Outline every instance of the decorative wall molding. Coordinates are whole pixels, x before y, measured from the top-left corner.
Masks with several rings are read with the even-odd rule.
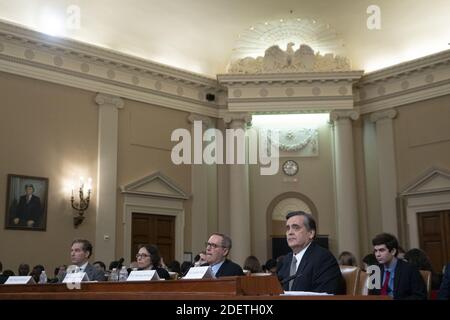
[[[190,114],[187,119],[189,123],[194,124],[194,121],[202,121],[203,130],[204,129],[210,128],[214,127],[214,123],[212,119],[209,117],[198,114]]]
[[[184,191],[174,182],[168,177],[161,172],[157,171],[157,172],[130,183],[120,187],[122,194],[127,194],[145,196],[165,198],[188,199],[190,196]]]
[[[336,122],[336,121],[345,119],[356,120],[359,118],[359,112],[358,112],[354,110],[343,110],[341,111],[332,111],[330,114],[330,119],[332,122]]]
[[[449,94],[450,92],[450,49],[442,52],[417,59],[378,71],[366,74],[361,79],[355,86],[355,106],[357,106],[362,114],[378,111],[416,102]]]
[[[126,98],[190,112],[195,112],[217,117],[220,104],[224,103],[224,93],[215,80],[196,74],[171,67],[86,44],[71,40],[52,37],[22,27],[0,22],[0,71],[6,72],[70,86],[91,91],[98,91],[116,95]],[[216,94],[216,102],[206,100],[206,93]]]
[[[394,109],[390,109],[388,110],[384,110],[376,112],[370,115],[370,121],[374,123],[380,120],[389,119],[394,119],[397,115],[397,111]]]
[[[438,53],[363,75],[363,71],[352,71],[258,74],[226,74],[217,76],[217,80],[193,73],[123,54],[107,49],[67,39],[53,37],[12,24],[0,21],[0,71],[55,83],[95,92],[100,92],[146,103],[222,119],[228,111],[260,113],[269,112],[328,112],[333,110],[357,108],[361,115],[450,94],[450,50]],[[213,102],[206,99],[206,93],[214,94],[216,98]]]
[[[432,167],[407,186],[404,189],[400,194],[402,196],[409,196],[422,194],[433,193],[446,192],[450,192],[450,172],[438,168]]]
[[[96,95],[95,100],[98,105],[111,105],[117,108],[118,109],[122,109],[124,106],[124,100],[119,97],[112,95],[100,93]]]
[[[351,71],[347,72],[319,72],[297,73],[255,74],[224,74],[218,75],[218,83],[228,89],[228,110],[235,112],[258,112],[275,111],[279,112],[326,111],[337,109],[353,109],[353,97],[352,86],[362,75],[363,71]]]

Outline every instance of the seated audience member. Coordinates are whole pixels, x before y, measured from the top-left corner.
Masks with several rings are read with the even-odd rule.
[[[362,260],[362,265],[361,269],[364,271],[367,271],[367,268],[370,266],[374,265],[378,265],[378,262],[374,254],[372,252],[371,254],[367,254]]]
[[[20,264],[18,270],[18,276],[28,276],[30,272],[30,266],[27,264]]]
[[[242,268],[237,264],[226,258],[227,257],[232,247],[232,241],[230,237],[224,234],[218,233],[213,233],[208,240],[206,244],[206,262],[203,266],[207,265],[211,266],[213,276],[217,278],[221,277],[230,276],[243,276],[244,274]]]
[[[56,283],[60,282],[60,280],[65,274],[67,266],[66,265],[62,265],[57,267],[54,269],[54,278],[49,278],[48,281],[50,283]]]
[[[162,268],[161,263],[161,259],[158,248],[154,245],[145,245],[141,246],[136,256],[139,270],[156,270],[157,274],[158,274],[159,278],[163,279],[170,280],[170,275],[166,269]]]
[[[3,271],[3,275],[7,277],[14,276],[15,276],[15,274],[12,270],[8,269]]]
[[[168,266],[168,270],[171,272],[176,272],[179,276],[181,273],[181,268],[180,263],[176,260],[172,261]]]
[[[95,261],[93,264],[94,267],[98,270],[104,273],[106,272],[106,267],[105,263],[104,263],[101,261]]]
[[[357,265],[355,256],[350,252],[346,251],[342,251],[344,252],[341,252],[338,258],[338,264],[340,265],[351,266],[355,266]]]
[[[374,253],[381,269],[381,289],[373,289],[369,290],[369,294],[374,295],[388,295],[396,299],[418,299],[422,300],[427,298],[426,286],[422,277],[417,268],[410,264],[402,260],[396,258],[398,247],[398,241],[392,234],[383,233],[376,236],[372,241],[374,248]]]
[[[443,279],[439,290],[438,298],[441,300],[450,300],[450,263],[448,263],[445,268]]]
[[[39,283],[41,273],[43,272],[41,271],[45,271],[45,269],[43,265],[35,265],[29,275],[33,277],[34,281],[37,283]]]
[[[332,294],[339,294],[344,292],[344,282],[337,262],[335,258],[330,252],[313,241],[316,235],[316,223],[312,215],[301,211],[287,213],[286,220],[286,235],[288,244],[292,251],[284,257],[282,266],[278,270],[278,277],[281,281],[285,291],[297,291],[324,292]]]
[[[72,242],[70,255],[72,264],[73,264],[79,267],[81,272],[86,272],[87,275],[90,281],[106,281],[105,273],[98,270],[88,261],[91,256],[93,252],[93,248],[91,243],[87,240],[83,239],[77,239]],[[62,281],[65,276],[65,272],[60,279]]]
[[[259,261],[256,256],[250,256],[246,258],[243,269],[246,270],[250,271],[250,273],[260,273],[263,271]]]
[[[194,266],[194,264],[188,261],[184,261],[181,265],[180,270],[180,276],[183,277],[186,275],[190,268]]]
[[[405,256],[406,252],[405,251],[403,248],[404,247],[399,246],[398,249],[398,253],[396,258],[399,259],[406,261]]]
[[[272,275],[276,275],[277,271],[277,261],[274,259],[268,259],[263,267],[264,272],[274,274]]]
[[[405,253],[404,259],[409,263],[415,266],[419,270],[431,271],[432,279],[431,283],[432,287],[432,290],[436,290],[440,289],[441,279],[440,275],[435,272],[432,267],[431,262],[425,252],[417,248],[413,248]]]
[[[8,277],[4,275],[3,274],[3,266],[1,262],[0,263],[0,284],[3,284],[5,281],[6,283],[6,281]]]
[[[202,251],[197,255],[195,256],[194,261],[194,265],[195,267],[200,266],[206,263],[206,251]]]

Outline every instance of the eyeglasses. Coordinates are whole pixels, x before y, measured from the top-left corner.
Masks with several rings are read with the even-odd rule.
[[[136,258],[138,259],[139,258],[143,258],[150,257],[150,255],[146,254],[136,254]]]
[[[217,247],[226,248],[222,246],[214,243],[205,242],[205,246],[208,247],[210,247],[214,249],[219,248]]]

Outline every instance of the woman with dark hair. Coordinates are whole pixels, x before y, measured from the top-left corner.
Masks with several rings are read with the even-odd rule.
[[[407,261],[409,263],[415,266],[419,270],[430,271],[432,276],[431,281],[432,290],[438,290],[440,286],[441,280],[441,276],[434,271],[432,267],[431,263],[428,257],[425,252],[417,248],[413,248],[405,253],[404,257]]]
[[[342,251],[344,252],[341,252],[338,258],[338,263],[339,265],[352,266],[356,266],[357,264],[355,256],[350,252],[346,251]]]
[[[250,271],[250,273],[260,273],[262,272],[262,268],[260,263],[258,259],[254,256],[248,256],[245,261],[243,269],[246,270]]]
[[[140,248],[136,257],[138,265],[139,270],[156,270],[159,277],[168,280],[170,279],[170,275],[165,269],[161,267],[161,259],[158,248],[154,245],[144,245],[140,247]]]

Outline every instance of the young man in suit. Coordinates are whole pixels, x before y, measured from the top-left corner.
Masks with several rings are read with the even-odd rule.
[[[420,272],[412,265],[402,260],[397,258],[399,244],[397,240],[392,234],[383,233],[376,236],[372,241],[375,256],[379,264],[381,273],[381,288],[368,290],[370,295],[388,295],[396,299],[414,299],[423,300],[427,298],[426,286]]]
[[[106,281],[104,273],[98,270],[92,265],[90,264],[88,260],[92,254],[93,250],[92,244],[87,240],[81,239],[77,239],[72,242],[71,251],[71,263],[79,267],[81,272],[86,272],[87,275],[90,281]],[[58,280],[62,281],[65,275],[65,272],[63,276]]]
[[[335,294],[344,294],[344,281],[341,274],[340,269],[334,256],[326,249],[321,247],[313,241],[316,235],[316,224],[314,218],[310,214],[300,211],[287,213],[286,220],[286,235],[288,244],[292,252],[286,255],[281,266],[278,271],[278,276],[281,281],[285,291],[302,291],[317,292]]]
[[[227,258],[232,246],[231,238],[226,235],[219,233],[213,233],[206,244],[206,265],[212,266],[211,267],[213,275],[217,278],[227,276],[243,276],[244,274],[242,268],[237,264],[228,259]]]

